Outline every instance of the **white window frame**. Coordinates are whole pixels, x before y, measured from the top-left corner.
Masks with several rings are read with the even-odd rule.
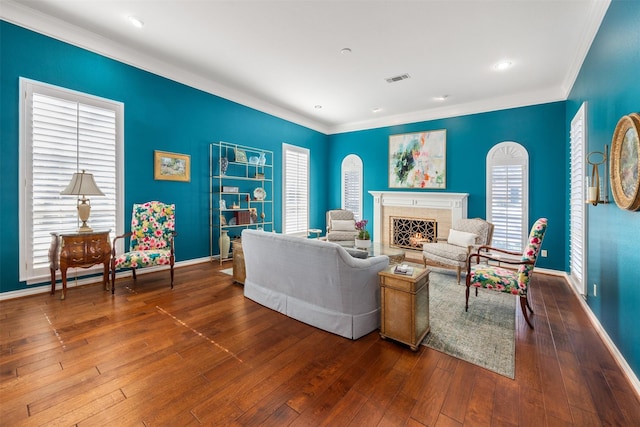
[[[586,274],[586,219],[587,211],[585,202],[586,198],[586,157],[585,150],[587,146],[586,103],[582,103],[571,122],[570,135],[570,199],[569,203],[570,223],[569,227],[570,237],[569,247],[570,265],[569,280],[579,294],[587,295]]]
[[[357,222],[362,218],[363,208],[363,163],[361,158],[354,154],[348,154],[343,160],[341,166],[341,208],[352,211]]]
[[[79,225],[76,208],[77,199],[71,197],[58,195],[57,190],[49,192],[53,196],[49,201],[59,196],[59,201],[54,202],[59,206],[59,210],[52,212],[49,219],[50,223],[42,228],[38,237],[34,239],[33,182],[34,165],[33,160],[33,93],[83,105],[85,109],[96,108],[112,110],[115,114],[115,184],[110,178],[108,188],[104,184],[101,189],[105,194],[109,194],[109,201],[100,200],[100,196],[91,197],[95,212],[103,204],[115,199],[115,229],[111,229],[111,237],[124,232],[124,193],[123,189],[124,175],[123,161],[124,157],[124,103],[102,98],[21,77],[19,81],[20,93],[19,109],[20,113],[20,147],[19,174],[21,181],[19,192],[19,227],[20,231],[19,254],[20,261],[19,278],[29,284],[42,283],[51,279],[48,261],[45,263],[44,251],[48,252],[50,236],[45,236],[45,229],[52,232],[76,232]],[[76,159],[75,172],[85,169],[93,174],[100,188],[100,174],[112,174],[99,171],[99,163],[90,165],[79,164],[75,154]],[[86,269],[72,269],[68,274],[88,275],[103,271],[102,265]],[[68,179],[64,179],[59,175],[56,179],[61,192],[71,179],[72,172],[65,170],[64,176],[68,175]],[[69,169],[69,161],[63,169]],[[108,222],[113,224],[113,219]]]
[[[298,236],[302,237],[307,236],[309,225],[309,192],[310,150],[305,148],[285,143],[282,143],[282,175],[283,189],[282,230],[283,234]],[[289,206],[288,199],[290,204],[293,200],[294,207]],[[289,214],[288,212],[293,209],[295,212]]]
[[[486,191],[487,195],[486,212],[487,221],[494,223],[494,238],[492,246],[508,250],[522,251],[528,235],[528,214],[529,208],[528,204],[529,194],[529,160],[528,153],[524,147],[518,143],[510,141],[506,141],[496,144],[488,153],[486,159]],[[513,172],[516,174],[521,173],[521,195],[522,199],[520,213],[514,212],[513,207],[506,207],[510,210],[507,215],[512,218],[497,218],[498,214],[497,210],[494,206],[494,190],[497,186],[493,179],[494,170],[509,174]],[[495,238],[503,233],[506,240],[504,244]],[[504,222],[508,223],[505,230]],[[511,227],[515,231],[508,231]]]

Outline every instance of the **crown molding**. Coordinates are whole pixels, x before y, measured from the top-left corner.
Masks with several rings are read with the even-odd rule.
[[[377,118],[369,120],[333,125],[324,124],[292,111],[226,86],[203,76],[188,71],[176,65],[161,61],[139,51],[58,19],[39,12],[10,0],[3,0],[0,17],[6,21],[70,44],[217,96],[324,134],[336,134],[454,117],[565,100],[567,99],[605,14],[610,4],[610,0],[599,0],[590,3],[589,20],[586,33],[562,84],[559,88],[503,97],[496,97],[480,101]]]
[[[565,101],[568,98],[573,87],[592,44],[598,32],[605,15],[610,5],[611,0],[597,0],[589,3],[590,8],[589,17],[584,36],[581,40],[579,48],[576,51],[571,64],[566,74],[562,86]]]
[[[508,109],[566,100],[564,93],[561,88],[557,88],[544,91],[534,91],[527,93],[487,99],[480,101],[463,104],[458,104],[447,107],[417,111],[411,113],[382,117],[378,119],[344,124],[331,127],[328,133],[335,134],[377,128],[395,126],[426,121],[455,117]]]
[[[228,100],[325,134],[329,133],[328,128],[324,125],[283,108],[233,89],[205,77],[188,71],[176,65],[158,60],[147,54],[56,18],[50,16],[9,0],[2,0],[2,8],[0,8],[0,18],[16,25],[115,60]]]

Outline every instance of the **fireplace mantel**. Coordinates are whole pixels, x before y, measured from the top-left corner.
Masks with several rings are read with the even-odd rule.
[[[451,214],[451,218],[450,223],[454,223],[459,219],[467,218],[467,211],[468,193],[427,192],[413,191],[368,191],[373,197],[373,205],[374,209],[373,220],[373,227],[374,239],[380,241],[384,241],[383,234],[383,208],[390,207],[449,210]]]

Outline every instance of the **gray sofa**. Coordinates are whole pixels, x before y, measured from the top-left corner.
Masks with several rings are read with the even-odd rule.
[[[389,261],[386,256],[378,256],[365,259],[354,258],[341,246],[335,243],[246,229],[241,233],[246,272],[244,295],[253,301],[305,323],[350,339],[356,339],[377,329],[380,321],[380,305],[378,273],[387,267]]]

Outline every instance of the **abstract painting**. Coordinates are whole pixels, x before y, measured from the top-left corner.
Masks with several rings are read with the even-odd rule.
[[[442,130],[428,131],[413,133],[393,135],[389,136],[389,188],[405,188],[446,189],[446,130]]]

